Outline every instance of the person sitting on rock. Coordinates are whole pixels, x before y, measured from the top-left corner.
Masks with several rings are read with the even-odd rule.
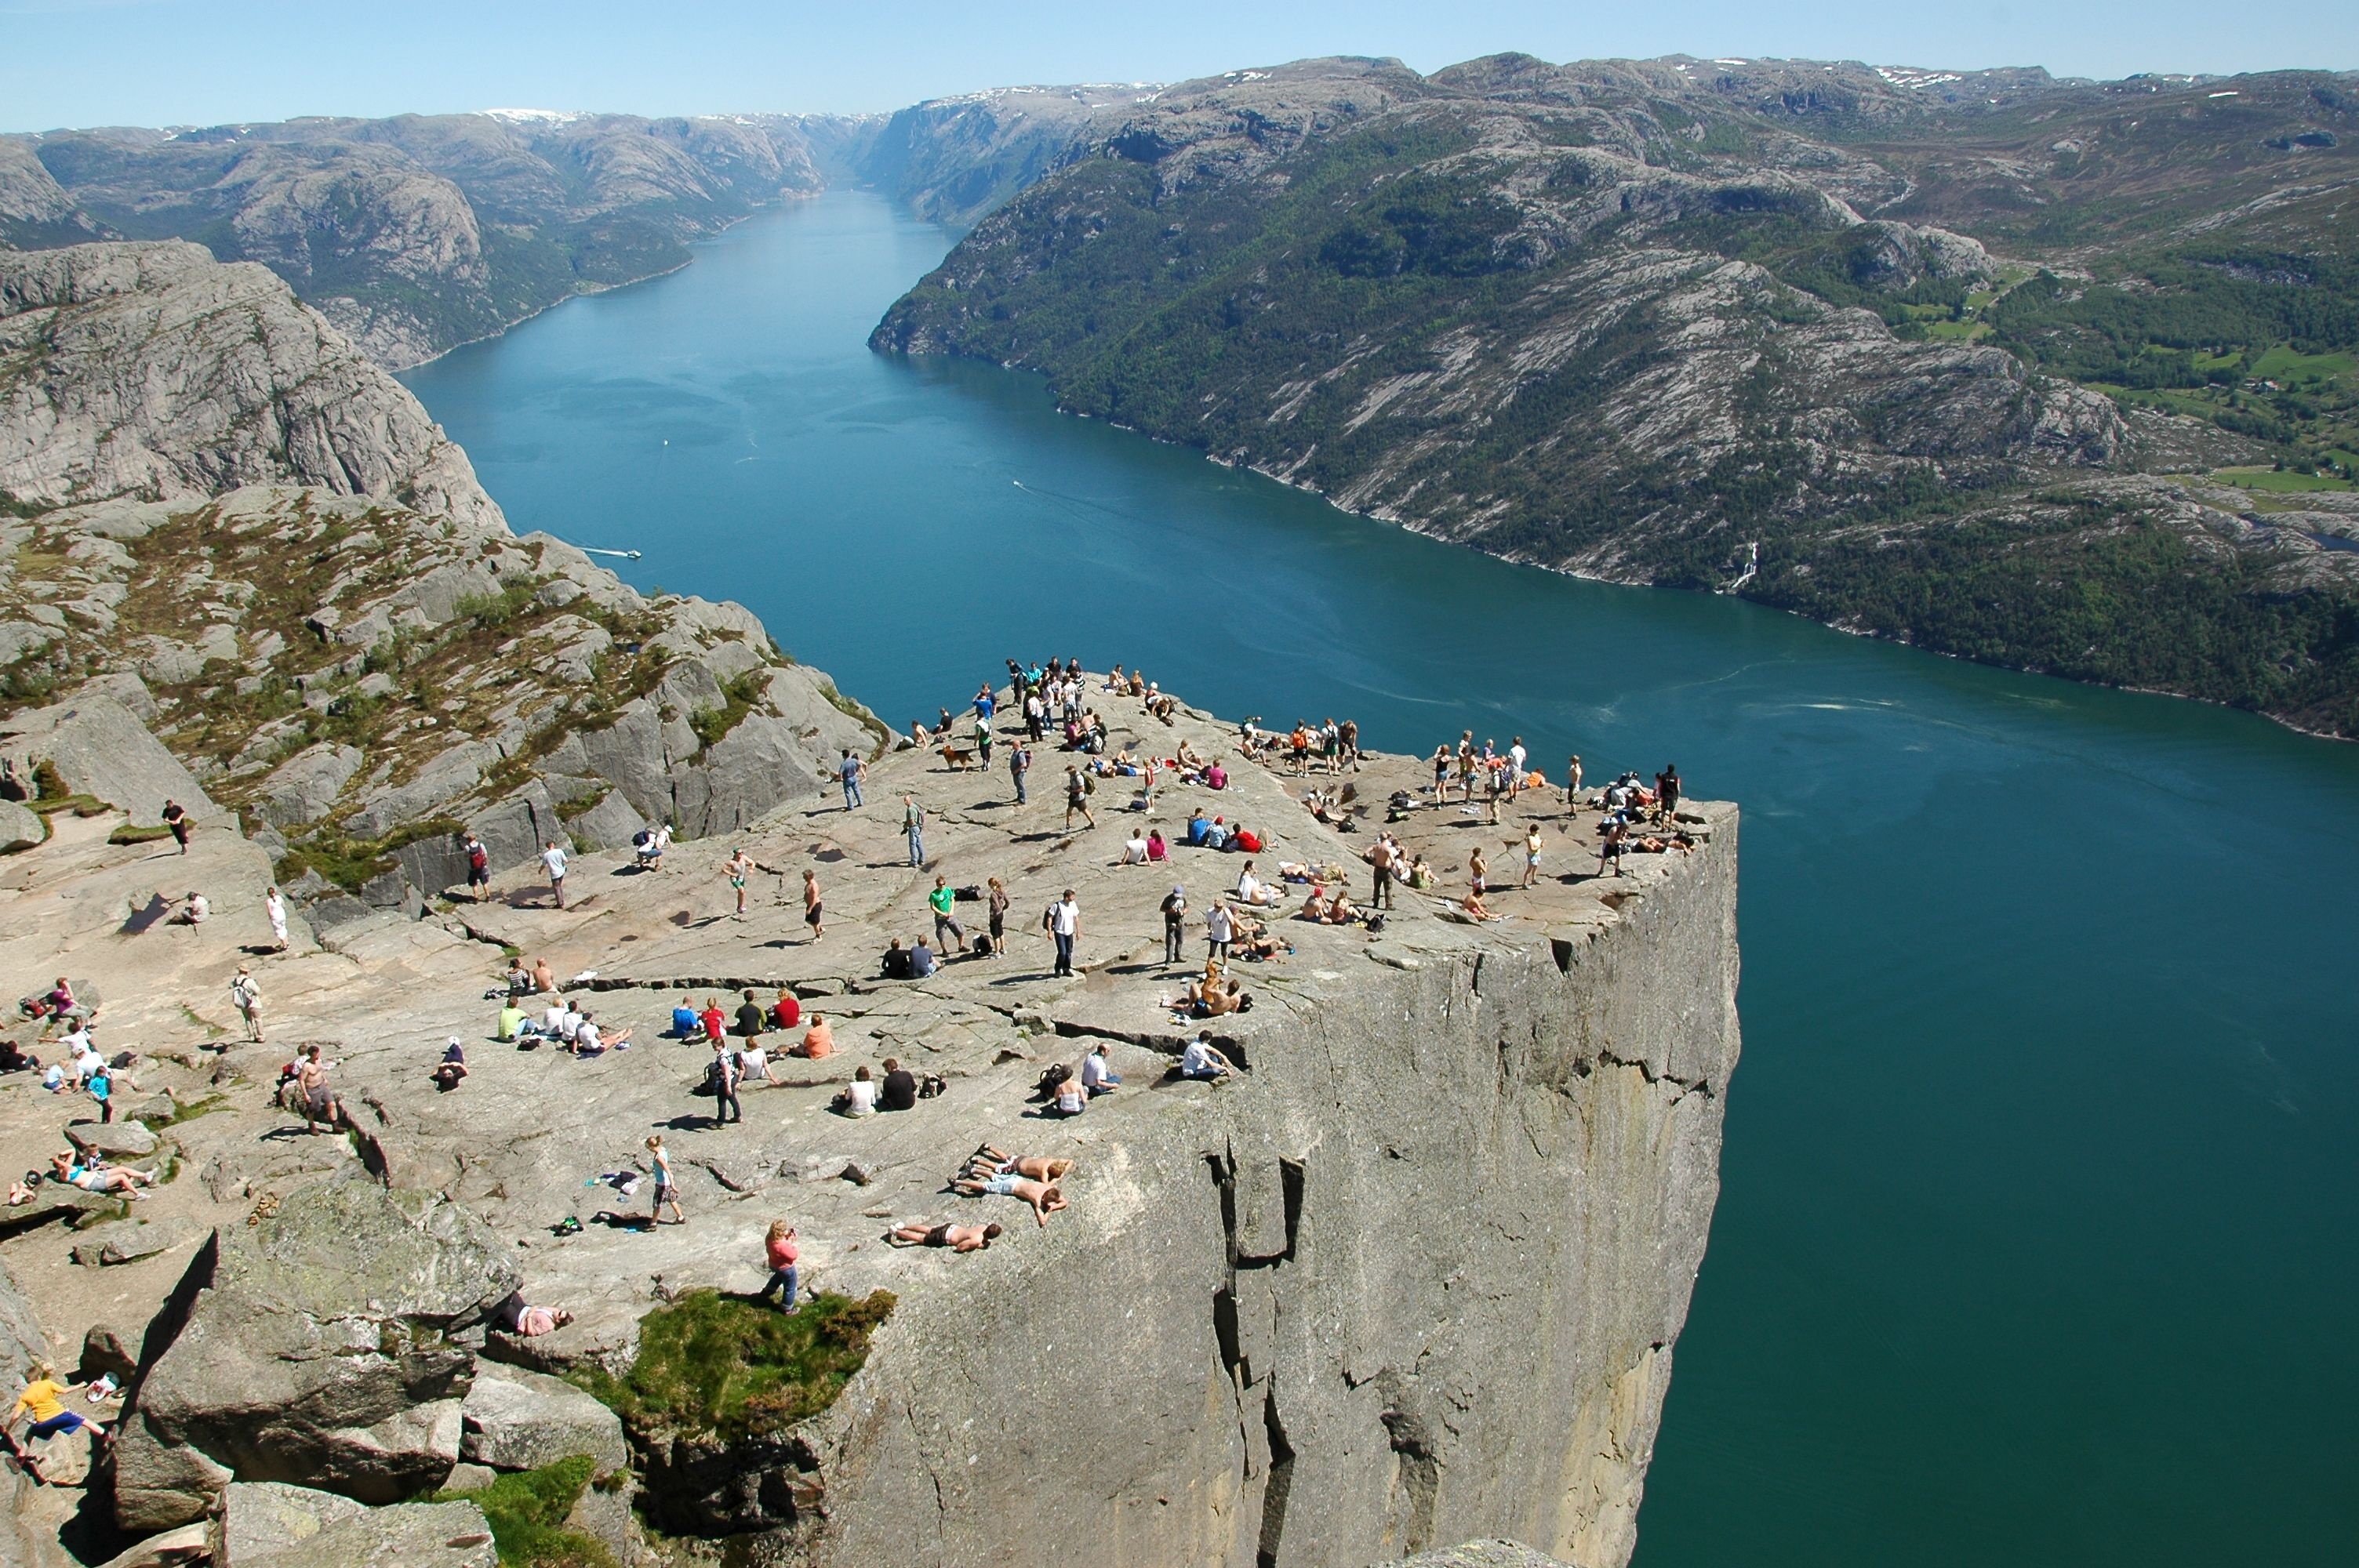
[[[953,1184],[954,1189],[964,1196],[1004,1195],[1016,1197],[1027,1203],[1035,1215],[1037,1224],[1045,1228],[1047,1214],[1069,1206],[1059,1184],[1051,1182],[1047,1183],[1010,1173],[977,1179],[962,1177]]]
[[[509,999],[519,999],[532,994],[536,988],[531,971],[524,966],[523,959],[519,957],[512,959],[504,982]]]
[[[672,1010],[671,1018],[674,1035],[680,1040],[694,1039],[702,1033],[702,1026],[699,1012],[691,997],[683,995]]]
[[[512,997],[502,1009],[498,1016],[495,1030],[496,1038],[504,1042],[520,1042],[530,1030],[532,1021]]]
[[[450,1036],[440,1060],[432,1071],[431,1077],[439,1090],[446,1093],[456,1088],[468,1075],[462,1041],[456,1036]]]
[[[1109,1049],[1104,1042],[1099,1042],[1082,1060],[1079,1077],[1087,1094],[1093,1098],[1113,1093],[1122,1081],[1120,1076],[1113,1070],[1107,1053]]]
[[[546,957],[542,957],[535,959],[531,971],[532,988],[535,994],[554,994],[559,989],[552,970]]]
[[[907,979],[911,978],[911,955],[904,946],[898,937],[893,937],[883,957],[881,965],[881,977],[886,979]]]
[[[875,1110],[877,1087],[872,1070],[864,1064],[856,1069],[853,1080],[832,1100],[833,1108],[847,1118],[864,1118]]]
[[[1088,1108],[1089,1096],[1078,1072],[1070,1072],[1055,1087],[1049,1105],[1043,1108],[1041,1114],[1052,1118],[1064,1119],[1082,1115]]]
[[[0,1040],[0,1073],[4,1073],[38,1069],[41,1065],[39,1058],[24,1051],[14,1039]]]
[[[769,1011],[769,1022],[780,1031],[791,1031],[800,1026],[801,1011],[799,1000],[790,989],[783,985],[778,988],[776,1000]]]
[[[187,894],[181,907],[168,917],[167,924],[197,926],[210,919],[210,902],[201,892],[191,889]]]
[[[919,979],[928,978],[936,973],[940,966],[935,954],[929,945],[927,937],[920,934],[909,954],[909,978]]]
[[[832,1054],[834,1046],[832,1028],[823,1014],[813,1013],[810,1026],[806,1032],[802,1042],[795,1050],[795,1054],[814,1061],[825,1058]]]
[[[1179,1069],[1180,1076],[1186,1078],[1208,1081],[1218,1081],[1226,1077],[1234,1071],[1233,1063],[1212,1044],[1210,1032],[1201,1032],[1183,1051]]]
[[[1137,827],[1134,826],[1126,841],[1124,853],[1117,864],[1124,866],[1147,863],[1150,856],[1149,841]]]
[[[903,1224],[896,1227],[886,1238],[893,1245],[942,1247],[962,1253],[984,1249],[1002,1234],[1002,1227],[996,1221],[982,1226]]]

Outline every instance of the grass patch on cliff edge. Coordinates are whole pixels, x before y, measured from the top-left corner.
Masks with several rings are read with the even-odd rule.
[[[778,1433],[827,1409],[867,1357],[872,1332],[887,1319],[897,1303],[892,1292],[879,1290],[862,1299],[821,1292],[808,1299],[794,1316],[739,1296],[701,1289],[642,1318],[640,1349],[628,1375],[619,1379],[594,1368],[574,1373],[576,1382],[614,1409],[633,1433],[709,1433],[731,1441]]]
[[[435,1494],[434,1501],[470,1500],[481,1508],[491,1528],[503,1568],[617,1568],[613,1554],[603,1543],[562,1525],[592,1477],[595,1461],[587,1455],[571,1456],[536,1470],[501,1475],[486,1487],[464,1491],[443,1490]]]

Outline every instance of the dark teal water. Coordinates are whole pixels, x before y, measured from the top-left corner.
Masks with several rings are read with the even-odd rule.
[[[1218,711],[1359,718],[1372,745],[1422,752],[1461,730],[1527,739],[1554,773],[1577,748],[1593,775],[1678,761],[1692,792],[1744,802],[1745,1058],[1729,1097],[1723,1193],[1641,1517],[1639,1568],[1920,1563],[2348,1563],[2359,1557],[2359,749],[2303,740],[2245,715],[1978,668],[1859,640],[1732,600],[1584,584],[1432,544],[1143,438],[1056,415],[1037,380],[987,367],[881,360],[862,347],[868,328],[951,238],[848,192],[744,224],[674,276],[573,304],[408,377],[520,528],[644,552],[631,580],[747,601],[786,645],[900,723],[961,699],[1013,653],[1125,662]]]

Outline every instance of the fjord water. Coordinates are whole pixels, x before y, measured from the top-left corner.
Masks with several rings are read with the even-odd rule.
[[[614,564],[635,583],[746,601],[787,646],[897,724],[962,702],[1012,654],[1134,665],[1191,701],[1234,716],[1358,718],[1372,746],[1423,752],[1461,730],[1528,742],[1554,777],[1576,750],[1592,777],[1678,762],[1692,793],[1743,802],[1744,1058],[1729,1094],[1722,1196],[1640,1519],[1639,1568],[1747,1564],[2349,1563],[2359,1541],[2359,752],[2219,709],[1996,672],[1853,638],[1731,600],[1586,584],[1431,543],[1139,437],[1057,415],[1037,379],[989,367],[871,356],[865,332],[953,238],[847,191],[746,222],[672,276],[566,306],[408,377],[519,527],[645,555]]]

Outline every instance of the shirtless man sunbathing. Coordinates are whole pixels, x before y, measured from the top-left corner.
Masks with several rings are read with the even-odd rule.
[[[1007,1195],[1025,1201],[1033,1209],[1038,1226],[1045,1227],[1047,1214],[1069,1206],[1058,1184],[1007,1173],[981,1179],[962,1177],[953,1184],[954,1190],[963,1195]]]
[[[930,1227],[916,1224],[906,1224],[896,1227],[887,1238],[893,1245],[942,1247],[962,1253],[986,1249],[992,1240],[1002,1235],[1002,1226],[995,1222],[982,1226],[940,1225]]]
[[[1010,1155],[986,1143],[969,1156],[961,1173],[961,1180],[979,1180],[989,1176],[1011,1173],[1049,1183],[1059,1182],[1072,1170],[1074,1162],[1071,1158]]]

